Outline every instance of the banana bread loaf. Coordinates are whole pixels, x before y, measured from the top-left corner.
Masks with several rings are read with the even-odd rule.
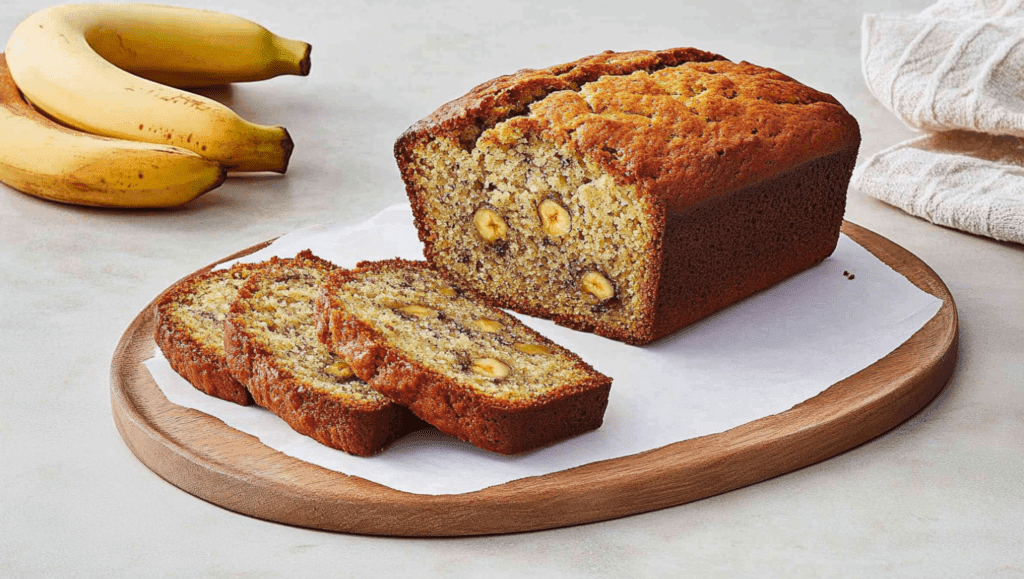
[[[291,259],[272,258],[264,269],[251,277],[240,289],[225,321],[224,338],[228,367],[234,377],[247,387],[256,403],[280,417],[296,431],[330,447],[361,456],[375,454],[396,438],[424,425],[404,407],[397,405],[356,377],[343,359],[333,354],[319,341],[312,314],[314,302],[323,279],[336,267],[306,250]]]
[[[837,101],[776,71],[693,49],[682,48],[653,52],[604,53],[542,70],[525,70],[484,83],[412,126],[395,143],[395,153],[429,263],[495,305],[634,344],[648,343],[823,260],[835,249],[844,212],[847,187],[860,142],[858,123]]]
[[[612,380],[594,370],[576,355],[546,339],[502,311],[485,306],[421,262],[390,260],[360,264],[356,270],[340,270],[328,277],[317,300],[315,311],[320,339],[349,363],[355,374],[438,429],[487,450],[508,454],[524,452],[601,426]]]
[[[231,375],[226,363],[223,337],[223,324],[231,304],[237,296],[238,290],[251,275],[266,265],[261,264],[237,264],[229,269],[211,271],[186,279],[161,296],[156,309],[157,322],[155,340],[171,367],[197,389],[207,394],[243,405],[248,405],[254,402],[246,388]]]

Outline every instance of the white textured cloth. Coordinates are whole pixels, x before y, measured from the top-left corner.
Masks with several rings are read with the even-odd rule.
[[[866,193],[934,223],[1002,240],[1024,243],[1024,0],[942,0],[917,15],[865,15],[862,26],[862,64],[866,83],[873,94],[903,122],[926,134],[878,153],[856,169],[852,184]]]

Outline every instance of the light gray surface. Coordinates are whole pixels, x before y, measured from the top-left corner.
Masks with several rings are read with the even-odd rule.
[[[325,221],[356,222],[405,197],[391,153],[392,142],[408,125],[480,82],[515,69],[555,64],[600,50],[694,46],[778,69],[837,97],[861,121],[862,158],[912,135],[867,93],[859,68],[860,22],[863,12],[923,9],[928,0],[837,2],[830,0],[596,1],[574,4],[471,2],[279,3],[227,0],[214,3],[180,2],[242,15],[314,45],[312,75],[241,86],[215,94],[252,121],[287,125],[297,144],[288,176],[235,179],[183,209],[158,212],[98,210],[48,203],[0,186],[0,286],[3,365],[0,409],[0,577],[211,577],[372,576],[498,577],[545,571],[551,577],[697,576],[704,577],[1024,577],[1024,248],[935,227],[851,190],[846,218],[903,245],[930,265],[951,289],[960,311],[961,361],[951,382],[935,402],[895,431],[841,456],[774,480],[688,505],[592,525],[515,535],[448,540],[376,538],[316,532],[240,516],[190,496],[151,473],[124,445],[111,421],[108,374],[112,351],[125,328],[150,299],[180,277],[237,250],[303,226]],[[0,39],[45,2],[5,0],[0,15]]]

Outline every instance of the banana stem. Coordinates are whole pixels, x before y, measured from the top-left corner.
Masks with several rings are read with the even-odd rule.
[[[311,45],[305,42],[281,37],[275,37],[273,43],[279,54],[271,68],[271,72],[275,75],[289,75],[308,76],[311,66]]]

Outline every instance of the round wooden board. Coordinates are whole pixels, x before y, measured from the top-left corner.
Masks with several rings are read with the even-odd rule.
[[[528,478],[466,494],[432,496],[407,493],[306,463],[278,452],[206,414],[169,403],[141,362],[153,356],[155,321],[152,302],[129,326],[115,351],[111,373],[112,410],[117,428],[133,453],[158,475],[189,493],[233,511],[276,522],[333,531],[394,536],[452,536],[505,533],[559,527],[610,519],[674,506],[743,487],[822,461],[863,443],[895,427],[929,403],[947,382],[956,364],[958,337],[957,313],[951,294],[935,273],[914,255],[873,232],[847,222],[842,231],[920,288],[944,301],[939,313],[905,343],[878,362],[791,409],[718,434],[679,442],[647,452],[595,463],[538,477]],[[255,251],[266,243],[229,256],[224,261]]]

